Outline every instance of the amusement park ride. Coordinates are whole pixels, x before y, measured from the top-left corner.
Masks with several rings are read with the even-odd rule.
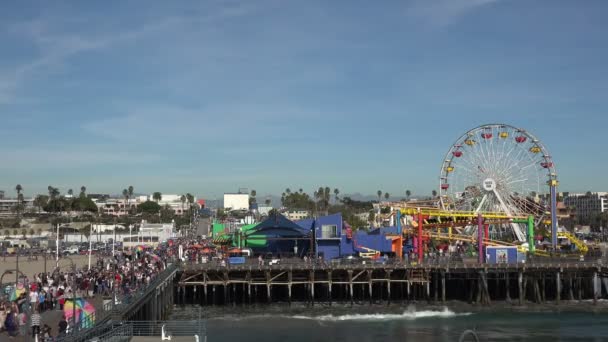
[[[442,163],[440,174],[439,193],[439,208],[406,208],[397,210],[397,220],[400,233],[401,217],[410,217],[405,226],[413,228],[409,232],[417,237],[415,248],[420,262],[423,258],[423,240],[431,238],[441,240],[478,241],[479,257],[482,262],[483,245],[505,246],[517,245],[519,250],[542,255],[548,254],[534,249],[534,228],[544,224],[550,227],[552,249],[557,250],[559,237],[570,239],[584,254],[588,247],[569,233],[558,232],[557,213],[557,174],[554,163],[547,149],[540,140],[526,130],[503,124],[488,124],[473,129],[460,136],[449,149]],[[500,238],[496,240],[490,240],[491,234]],[[549,189],[549,196],[542,196],[545,192]],[[447,229],[447,233],[441,233],[441,229]],[[435,227],[438,233],[430,232]]]

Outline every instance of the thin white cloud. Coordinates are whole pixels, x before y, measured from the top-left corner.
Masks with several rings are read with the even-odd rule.
[[[165,15],[160,18],[154,18],[134,28],[122,30],[118,29],[107,31],[101,34],[79,30],[79,27],[85,27],[89,24],[84,19],[80,20],[62,18],[58,19],[41,18],[9,25],[5,32],[31,43],[38,52],[35,56],[15,66],[3,70],[0,64],[0,104],[13,102],[15,98],[15,91],[35,75],[38,76],[43,73],[61,68],[69,58],[83,52],[105,49],[123,43],[127,43],[158,32],[171,32],[171,29],[183,25],[187,22],[203,22],[212,23],[226,19],[242,16],[257,10],[258,8],[250,5],[229,4],[218,7],[215,11],[210,11],[199,17]],[[64,26],[68,22],[69,31],[58,29],[58,27]]]
[[[229,105],[217,106],[199,109],[190,109],[174,106],[167,106],[135,107],[131,110],[127,110],[128,114],[111,118],[97,118],[82,125],[83,130],[94,136],[120,142],[125,142],[145,141],[154,144],[158,138],[161,143],[169,139],[175,143],[182,141],[189,141],[194,138],[201,142],[214,142],[221,141],[225,143],[234,142],[241,137],[243,141],[252,142],[251,136],[261,137],[266,136],[271,137],[283,132],[297,133],[304,124],[322,120],[327,117],[327,113],[299,108],[244,103],[237,105]]]
[[[444,28],[453,24],[461,20],[468,14],[483,7],[501,1],[499,0],[418,0],[411,3],[407,8],[407,15],[411,18],[415,19],[433,27],[440,28]]]
[[[75,168],[108,165],[120,165],[156,162],[162,160],[161,156],[150,153],[140,153],[134,154],[122,149],[87,145],[74,147],[68,146],[46,147],[2,148],[0,148],[0,155],[2,155],[3,161],[0,165],[0,169],[8,170],[23,169],[56,169]]]

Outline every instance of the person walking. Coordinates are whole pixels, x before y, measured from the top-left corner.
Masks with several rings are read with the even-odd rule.
[[[66,334],[66,332],[68,325],[65,315],[62,315],[62,317],[58,324],[59,336],[62,336]]]
[[[13,308],[9,308],[4,324],[4,326],[8,334],[11,338],[17,336],[18,334],[18,324],[17,317],[16,313]]]
[[[40,333],[41,316],[38,310],[35,310],[31,317],[31,321],[32,335],[34,338],[37,334],[41,334]]]

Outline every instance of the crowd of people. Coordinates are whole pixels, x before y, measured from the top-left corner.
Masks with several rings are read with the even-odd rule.
[[[142,247],[98,258],[94,265],[67,271],[56,269],[52,272],[35,274],[31,276],[23,275],[18,279],[18,283],[3,290],[0,302],[0,332],[4,332],[11,338],[28,334],[38,337],[38,341],[53,341],[79,327],[79,322],[73,319],[69,312],[63,312],[66,301],[83,299],[96,304],[96,311],[103,310],[103,299],[111,298],[110,302],[120,296],[128,295],[146,287],[166,266],[177,253],[177,244],[165,243],[151,249]],[[54,315],[62,315],[55,329],[43,317],[52,317],[52,314],[44,315],[47,311],[59,311]]]

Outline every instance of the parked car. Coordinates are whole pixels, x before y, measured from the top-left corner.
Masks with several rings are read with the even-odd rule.
[[[79,253],[79,251],[78,247],[74,246],[73,247],[69,247],[63,250],[63,254],[70,255],[74,255]]]

